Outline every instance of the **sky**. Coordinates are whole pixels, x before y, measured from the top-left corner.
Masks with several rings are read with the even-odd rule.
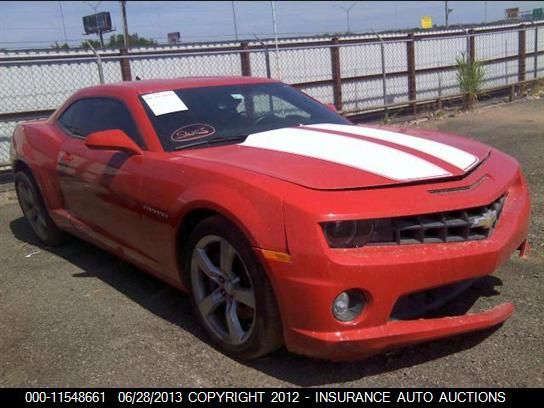
[[[273,36],[271,1],[127,1],[127,12],[129,31],[165,44],[168,32],[180,32],[182,42],[235,40],[234,15],[239,39],[247,38],[254,39],[254,35],[265,39]],[[347,14],[344,9],[353,5],[349,14],[351,33],[408,28],[418,26],[422,16],[431,16],[434,24],[441,25],[445,24],[444,1],[274,1],[278,36],[298,36],[347,31]],[[82,16],[104,11],[111,12],[112,23],[118,34],[122,33],[122,23],[119,1],[0,1],[0,48],[48,48],[56,41],[63,44],[65,40],[72,46],[80,44],[82,40],[97,36],[83,36]],[[519,7],[521,11],[544,6],[544,1],[448,1],[448,8],[453,9],[449,17],[450,25],[476,23],[503,19],[505,8]],[[105,34],[106,41],[110,34]]]

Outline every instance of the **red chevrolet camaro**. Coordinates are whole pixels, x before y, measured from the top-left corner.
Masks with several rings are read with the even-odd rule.
[[[216,346],[237,358],[256,358],[285,345],[292,352],[328,359],[356,358],[391,348],[481,329],[503,322],[514,310],[510,302],[480,313],[430,318],[429,313],[466,289],[475,279],[491,274],[515,251],[525,252],[530,206],[527,185],[516,161],[500,151],[466,138],[424,130],[356,126],[327,107],[282,82],[253,78],[228,77],[141,81],[98,86],[78,91],[47,120],[23,123],[15,129],[11,149],[17,195],[25,217],[37,236],[47,245],[59,244],[67,232],[89,241],[190,294],[196,316]]]

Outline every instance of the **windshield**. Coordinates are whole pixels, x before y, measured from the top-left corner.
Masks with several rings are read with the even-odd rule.
[[[352,124],[348,120],[290,86],[280,83],[262,83],[182,89],[145,95],[141,97],[143,105],[166,152],[191,146],[206,145],[213,141],[241,141],[250,134],[286,127],[319,123]]]

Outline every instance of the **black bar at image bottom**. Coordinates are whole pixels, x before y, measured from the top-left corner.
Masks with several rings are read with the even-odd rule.
[[[127,405],[156,405],[160,406],[186,404],[260,404],[279,403],[302,404],[336,404],[340,403],[373,404],[426,404],[430,403],[441,404],[478,404],[482,405],[493,404],[510,405],[527,401],[542,401],[544,396],[543,389],[464,389],[458,388],[410,389],[394,388],[382,389],[376,388],[358,389],[336,388],[244,388],[229,389],[181,388],[148,389],[104,388],[71,389],[63,388],[2,388],[0,392],[0,402],[9,407],[22,406],[64,406],[76,404],[129,406]]]

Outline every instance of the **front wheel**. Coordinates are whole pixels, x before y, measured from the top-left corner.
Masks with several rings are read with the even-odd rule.
[[[46,245],[53,246],[60,244],[64,239],[64,234],[55,224],[49,215],[39,190],[32,176],[28,173],[24,171],[20,171],[16,173],[14,180],[16,192],[20,207],[27,221],[38,238]]]
[[[185,260],[185,270],[188,274],[189,286],[193,308],[200,322],[214,343],[221,349],[237,358],[248,359],[259,357],[274,351],[282,345],[282,335],[279,314],[272,288],[262,267],[256,258],[246,238],[238,229],[222,217],[216,216],[205,220],[195,227],[189,238]]]

